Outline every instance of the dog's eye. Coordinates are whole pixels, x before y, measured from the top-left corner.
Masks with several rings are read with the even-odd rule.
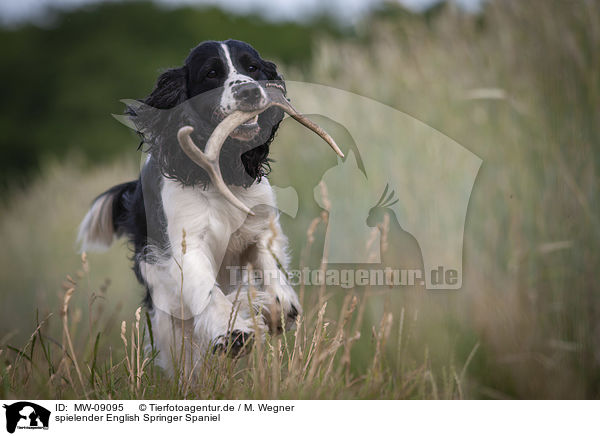
[[[258,67],[255,65],[250,65],[247,67],[247,71],[250,72],[254,72],[258,70]]]
[[[206,75],[207,78],[214,78],[218,75],[217,74],[216,70],[213,69],[209,71],[208,72]]]

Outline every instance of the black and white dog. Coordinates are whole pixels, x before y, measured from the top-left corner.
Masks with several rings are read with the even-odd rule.
[[[254,215],[249,215],[233,205],[216,189],[207,172],[188,158],[177,142],[177,132],[184,124],[193,127],[192,140],[202,149],[216,126],[234,111],[252,112],[266,99],[265,81],[273,83],[285,93],[285,85],[274,64],[262,59],[250,45],[239,41],[203,42],[192,50],[181,68],[171,69],[161,74],[153,91],[144,99],[129,105],[128,111],[147,148],[148,157],[138,180],[116,185],[96,198],[80,226],[79,237],[83,250],[108,247],[116,237],[126,236],[134,248],[134,270],[138,279],[147,289],[146,303],[152,323],[159,365],[172,372],[175,355],[184,340],[185,356],[197,363],[207,351],[226,349],[235,355],[246,349],[253,336],[269,329],[275,334],[292,326],[301,311],[297,296],[284,274],[272,274],[288,267],[287,240],[280,227],[273,190],[265,176],[269,170],[269,146],[283,117],[283,111],[274,105],[235,128],[223,144],[219,159],[223,179],[233,194],[252,209]],[[253,270],[263,272],[263,282],[255,290],[240,273],[249,264]],[[233,271],[238,271],[236,280],[232,282]]]

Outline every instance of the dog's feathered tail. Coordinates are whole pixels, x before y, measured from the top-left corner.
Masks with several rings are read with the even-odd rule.
[[[126,183],[120,184],[113,187],[98,196],[93,202],[89,210],[80,225],[77,239],[82,251],[99,251],[106,250],[116,238],[122,235],[123,231],[119,227],[120,218],[126,214],[126,209],[129,197],[136,189],[138,181],[132,181]]]

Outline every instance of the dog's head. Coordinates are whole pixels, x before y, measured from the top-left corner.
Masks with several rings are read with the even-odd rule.
[[[262,59],[256,50],[244,42],[232,40],[222,42],[212,41],[203,42],[192,50],[182,66],[168,70],[159,76],[155,88],[149,96],[141,100],[146,106],[127,109],[150,151],[158,161],[164,175],[177,180],[186,185],[207,185],[210,181],[205,171],[189,160],[179,147],[176,137],[178,129],[186,124],[194,127],[193,140],[202,149],[213,130],[227,115],[237,110],[248,112],[255,110],[264,104],[266,96],[265,86],[267,82],[279,86],[285,93],[285,84],[274,63]],[[220,157],[221,170],[226,184],[249,186],[269,170],[268,159],[269,145],[283,116],[282,109],[272,107],[234,130],[223,146]]]

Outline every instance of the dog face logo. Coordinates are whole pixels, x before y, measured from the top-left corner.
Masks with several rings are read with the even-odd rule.
[[[48,429],[50,416],[51,412],[48,410],[34,403],[22,401],[8,405],[4,405],[6,417],[6,428],[9,433],[14,433],[16,429]]]

